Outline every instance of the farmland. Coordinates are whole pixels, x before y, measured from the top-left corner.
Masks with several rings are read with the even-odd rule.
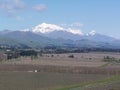
[[[0,62],[0,90],[98,90],[119,90],[120,86],[119,87],[120,80],[120,76],[119,78],[120,72],[120,63],[115,61],[120,59],[120,53],[105,53],[107,52],[101,53],[96,52],[93,52],[89,53],[77,53],[57,54],[43,54],[43,55],[36,58],[26,57],[21,57],[17,59],[14,59]],[[109,57],[106,62],[104,59],[107,59],[104,57],[108,57],[109,55]],[[37,69],[37,73],[33,72]],[[111,61],[111,58],[114,58],[114,60]],[[68,57],[72,55],[75,57]],[[110,57],[110,62],[109,60]]]
[[[32,57],[21,57],[17,59],[9,60],[4,62],[4,61],[0,63],[9,64],[21,64],[36,65],[44,65],[59,66],[71,66],[69,67],[73,66],[72,67],[80,66],[84,67],[82,66],[89,67],[99,67],[107,63],[108,62],[104,62],[103,60],[105,56],[108,56],[113,57],[117,59],[120,59],[120,54],[118,53],[69,53],[65,54],[45,54],[39,57],[32,59],[30,58]],[[73,55],[74,55],[74,58],[71,58],[68,56]]]
[[[25,72],[1,72],[0,75],[0,89],[3,90],[53,90],[57,88],[60,88],[66,86],[73,85],[85,82],[101,79],[103,79],[107,77],[106,75],[95,75],[94,77],[94,74],[87,75],[83,74],[77,74],[59,73],[41,72],[37,73]]]

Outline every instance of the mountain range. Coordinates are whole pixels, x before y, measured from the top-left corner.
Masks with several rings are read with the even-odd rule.
[[[120,49],[120,40],[109,36],[100,34],[95,32],[94,30],[86,34],[85,34],[81,31],[77,29],[68,28],[64,28],[60,26],[53,24],[41,23],[43,24],[38,25],[31,29],[19,30],[20,31],[6,30],[0,31],[0,45],[2,46],[6,45],[14,47],[14,46],[21,47],[34,47],[39,48],[49,46],[67,47],[87,48],[105,48]]]

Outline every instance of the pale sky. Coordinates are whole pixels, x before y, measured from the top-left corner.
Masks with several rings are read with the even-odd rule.
[[[83,32],[88,32],[92,30],[94,30],[99,33],[112,36],[119,38],[120,38],[120,0],[0,0],[0,30],[8,29],[11,30],[19,30],[28,28],[32,28],[39,24],[43,23],[47,23],[54,24],[64,27],[70,27],[79,29]]]

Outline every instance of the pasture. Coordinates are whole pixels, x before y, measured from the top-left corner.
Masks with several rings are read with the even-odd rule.
[[[0,90],[55,90],[55,89],[64,87],[78,84],[80,83],[91,82],[97,80],[101,80],[109,77],[111,77],[106,75],[102,75],[86,74],[80,74],[64,73],[58,73],[42,72],[35,73],[31,72],[0,72]]]
[[[103,52],[103,53],[94,52],[92,53],[75,53],[59,54],[44,54],[41,56],[35,57],[37,58],[25,57],[19,57],[21,58],[11,60],[3,61],[0,63],[7,64],[20,64],[24,65],[22,64],[37,65],[43,65],[58,66],[67,66],[74,67],[78,66],[85,67],[99,67],[107,64],[109,62],[105,62],[103,61],[104,57],[109,56],[109,57],[113,57],[117,59],[120,59],[120,53],[107,53]],[[74,55],[74,58],[71,58],[68,56],[73,55]],[[113,66],[113,63],[112,64]]]
[[[104,61],[104,57],[108,56],[112,58],[114,57],[115,60],[119,60],[120,58],[120,53],[108,53],[104,52],[104,53],[93,52],[91,53],[77,53],[57,54],[43,54],[43,55],[36,58],[26,57],[21,57],[17,59],[9,60],[0,62],[0,90],[98,90],[119,90],[120,86],[119,87],[120,79],[120,63],[115,61],[115,62],[113,60],[108,62]],[[72,55],[75,57],[68,57]],[[36,70],[39,72],[34,72]]]

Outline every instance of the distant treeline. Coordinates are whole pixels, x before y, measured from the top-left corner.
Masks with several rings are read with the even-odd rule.
[[[37,56],[38,52],[34,50],[20,50],[19,52],[20,56]]]
[[[70,53],[82,53],[97,52],[120,52],[120,49],[106,49],[92,48],[44,48],[38,49],[34,48],[30,48],[28,49],[8,49],[4,50],[5,54],[7,55],[7,59],[17,58],[21,56],[31,56],[32,57],[43,56],[43,54],[55,54]],[[68,57],[73,58],[75,57],[71,55],[71,56]],[[3,50],[0,51],[3,52]],[[107,60],[109,59],[104,59]]]
[[[104,48],[54,48],[50,49],[52,48],[46,48],[48,49],[45,48],[41,50],[43,51],[41,52],[48,53],[81,53],[94,52],[120,52],[120,49],[116,49]]]
[[[8,49],[12,51],[18,50],[23,53],[29,53],[27,54],[34,53],[32,51],[28,51],[26,50],[40,51],[44,53],[81,53],[94,51],[97,52],[120,52],[120,48],[114,48],[110,47],[112,48],[106,47],[98,47],[100,48],[93,47],[87,46],[89,47],[82,47],[68,46],[58,46],[50,45],[42,47],[30,47],[26,45],[22,44],[18,45],[10,45],[12,46],[5,44],[0,44],[0,50],[7,50]]]

